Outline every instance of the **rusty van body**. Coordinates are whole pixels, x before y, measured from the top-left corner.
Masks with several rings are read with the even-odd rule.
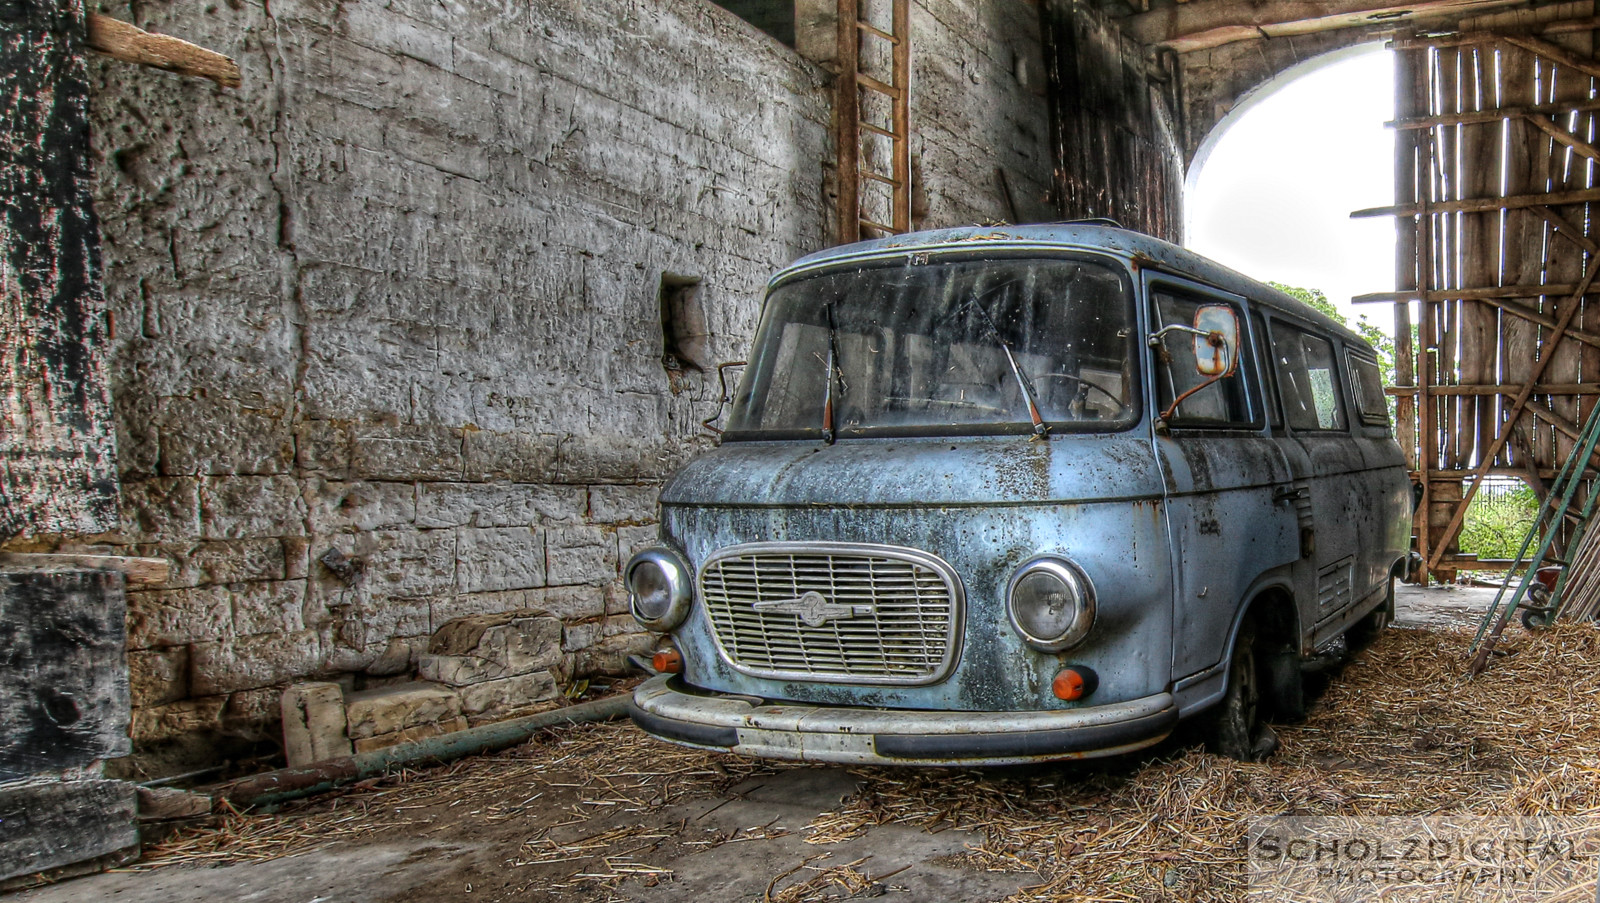
[[[1107,225],[1066,224],[921,233],[832,249],[797,261],[771,280],[753,350],[720,446],[690,462],[661,491],[661,544],[634,557],[625,574],[637,620],[672,637],[663,670],[635,691],[630,714],[645,731],[679,744],[778,758],[889,764],[998,764],[1115,754],[1157,743],[1188,717],[1207,715],[1218,750],[1248,759],[1270,752],[1268,720],[1297,714],[1300,669],[1353,628],[1379,625],[1392,605],[1392,576],[1409,549],[1410,483],[1390,428],[1374,351],[1361,337],[1298,301],[1176,246]]]

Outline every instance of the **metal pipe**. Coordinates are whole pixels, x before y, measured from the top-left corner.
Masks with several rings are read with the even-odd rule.
[[[544,728],[560,725],[610,720],[625,715],[630,694],[624,694],[401,744],[348,757],[342,757],[297,768],[286,768],[241,779],[220,786],[211,793],[217,805],[225,801],[236,807],[266,807],[337,788],[342,785],[383,773],[392,767],[427,762],[449,762],[463,757],[500,750],[519,744]]]

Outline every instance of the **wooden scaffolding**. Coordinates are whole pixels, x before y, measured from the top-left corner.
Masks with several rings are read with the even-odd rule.
[[[1487,476],[1514,474],[1539,492],[1567,458],[1600,390],[1600,307],[1595,306],[1600,200],[1596,119],[1600,106],[1600,64],[1594,60],[1596,18],[1561,22],[1526,33],[1468,32],[1442,37],[1397,40],[1396,206],[1356,213],[1397,217],[1397,293],[1356,299],[1395,302],[1397,433],[1422,492],[1415,528],[1417,548],[1432,578],[1448,580],[1459,570],[1505,568],[1506,562],[1481,561],[1460,551],[1458,540],[1468,507]]]

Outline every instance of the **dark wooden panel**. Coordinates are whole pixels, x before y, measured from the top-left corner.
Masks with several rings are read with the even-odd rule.
[[[0,571],[0,782],[88,766],[96,760],[127,755],[130,704],[125,649],[125,596],[122,576],[115,571],[50,569]]]
[[[0,880],[23,876],[108,855],[138,845],[135,785],[112,780],[84,780],[0,785]]]
[[[1142,49],[1086,3],[1051,0],[1044,8],[1057,205],[1064,218],[1109,217],[1132,229],[1173,241],[1181,241],[1183,172],[1174,105],[1164,92],[1173,80],[1151,69]]]
[[[82,4],[65,0],[0,0],[0,122],[0,249],[0,538],[18,534],[101,532],[116,528],[117,490],[110,399],[106,370],[107,336],[97,221],[91,203],[87,79],[81,44],[84,28]]]

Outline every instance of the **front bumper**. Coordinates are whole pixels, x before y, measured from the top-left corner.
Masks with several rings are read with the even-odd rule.
[[[694,695],[673,687],[670,674],[649,679],[636,690],[628,710],[635,723],[653,736],[683,745],[761,757],[812,761],[890,765],[997,765],[1114,755],[1153,745],[1170,734],[1178,719],[1176,703],[1169,692],[1120,703],[1058,711],[1001,712],[927,711],[808,706],[803,704],[773,703],[744,696]]]

